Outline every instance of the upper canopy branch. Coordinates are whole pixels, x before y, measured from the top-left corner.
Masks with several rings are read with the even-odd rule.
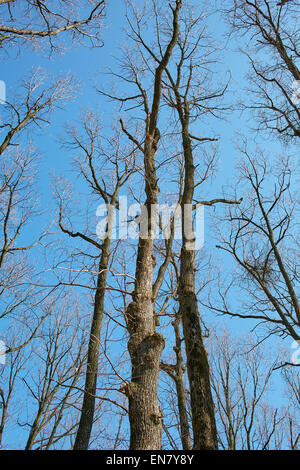
[[[104,17],[105,0],[90,2],[85,5],[81,2],[72,1],[70,2],[56,2],[59,5],[52,5],[54,2],[46,2],[41,0],[37,0],[33,2],[27,0],[17,1],[6,0],[0,2],[2,17],[3,24],[0,24],[0,46],[9,41],[22,39],[31,40],[48,37],[50,41],[51,48],[54,48],[50,38],[58,35],[63,32],[72,31],[73,37],[78,36],[84,36],[90,39],[99,39],[99,27],[98,20]],[[83,18],[81,11],[86,5],[87,12]],[[6,5],[9,11],[6,18],[4,8]],[[30,26],[35,24],[35,28]]]

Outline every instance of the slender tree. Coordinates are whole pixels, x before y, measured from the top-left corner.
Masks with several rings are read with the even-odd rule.
[[[175,319],[172,323],[175,336],[175,346],[173,347],[176,357],[176,364],[168,364],[162,361],[160,366],[163,371],[167,373],[174,382],[176,388],[177,400],[180,428],[180,434],[182,446],[182,449],[187,450],[191,450],[192,446],[190,432],[190,425],[187,407],[186,392],[184,380],[185,365],[184,364],[182,352],[182,342],[180,328],[180,316],[177,314]]]
[[[111,241],[113,226],[113,212],[118,206],[118,199],[119,191],[133,173],[134,169],[133,158],[135,154],[123,155],[121,148],[120,135],[108,139],[106,146],[102,142],[100,131],[101,127],[99,119],[89,112],[84,119],[83,126],[84,132],[81,136],[75,128],[69,128],[69,138],[67,144],[73,151],[79,150],[81,155],[77,162],[81,175],[93,194],[97,195],[107,207],[108,216],[103,234],[97,234],[104,239],[98,240],[91,236],[65,227],[63,220],[63,195],[57,190],[57,196],[59,200],[59,226],[64,233],[73,238],[78,238],[85,241],[91,246],[97,249],[98,255],[97,278],[93,306],[93,312],[88,349],[86,375],[83,400],[79,425],[73,450],[84,450],[88,449],[94,418],[96,388],[97,384],[100,339],[104,310],[111,245]],[[113,175],[110,185],[101,175],[105,166],[107,171],[111,171]],[[103,155],[107,155],[106,160]]]
[[[201,201],[197,200],[196,188],[205,182],[213,169],[215,153],[212,149],[212,156],[205,161],[205,152],[201,164],[196,164],[196,144],[218,140],[214,137],[194,136],[192,130],[192,125],[195,121],[199,122],[204,115],[208,114],[212,117],[219,114],[222,108],[218,103],[218,99],[223,96],[226,88],[221,86],[213,90],[204,84],[211,83],[211,71],[206,64],[204,71],[201,64],[205,61],[210,62],[211,48],[203,45],[207,39],[202,29],[203,21],[203,16],[194,16],[188,8],[182,22],[177,44],[174,67],[166,70],[168,82],[166,86],[165,100],[169,106],[175,110],[179,123],[179,130],[182,142],[184,165],[184,178],[181,202],[182,228],[182,246],[180,256],[180,273],[178,289],[179,314],[182,320],[183,330],[187,359],[187,369],[190,386],[194,449],[217,449],[217,435],[211,391],[209,373],[209,364],[206,350],[203,342],[195,283],[195,264],[197,247],[193,227],[193,212],[200,204],[209,206],[219,202],[226,203],[239,203],[235,200],[217,199],[209,201]]]

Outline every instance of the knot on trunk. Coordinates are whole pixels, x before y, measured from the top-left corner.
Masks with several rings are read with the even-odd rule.
[[[153,334],[145,337],[139,341],[137,337],[133,337],[129,339],[128,344],[128,349],[132,359],[134,365],[142,368],[145,367],[153,369],[154,368],[159,368],[160,357],[165,345],[165,341],[162,335],[156,332]]]
[[[125,319],[127,326],[129,334],[132,335],[136,329],[137,317],[136,312],[137,308],[137,304],[136,301],[132,301],[128,306],[126,309],[125,314]]]
[[[160,425],[161,423],[161,417],[162,419],[161,415],[153,414],[151,414],[150,417],[151,421],[156,425]]]

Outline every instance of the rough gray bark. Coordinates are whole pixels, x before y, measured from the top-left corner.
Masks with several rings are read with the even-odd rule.
[[[157,183],[155,157],[159,135],[157,124],[161,93],[162,75],[167,65],[178,36],[178,16],[181,5],[181,0],[176,0],[176,7],[172,8],[173,18],[173,27],[172,36],[163,56],[156,69],[154,79],[152,108],[146,120],[146,137],[144,147],[145,192],[146,198],[145,206],[148,212],[148,229],[146,238],[139,237],[134,290],[132,294],[132,301],[127,308],[126,315],[127,324],[130,337],[128,345],[132,366],[132,376],[131,381],[128,385],[126,391],[129,401],[130,441],[130,450],[161,449],[162,418],[157,395],[160,359],[164,344],[164,337],[155,331],[153,289],[153,246],[156,223],[155,217],[151,217],[152,209],[157,203],[159,189]]]
[[[193,222],[183,217],[182,222],[182,231],[183,243],[181,251],[180,260],[179,299],[179,310],[182,321],[187,359],[187,369],[190,386],[193,433],[194,439],[193,448],[197,450],[212,449],[217,449],[217,434],[211,390],[209,372],[209,366],[207,354],[203,341],[196,295],[195,294],[195,250],[189,245],[194,242],[186,237],[187,229],[186,225]],[[194,166],[191,142],[188,131],[188,113],[186,116],[187,122],[182,128],[182,132],[185,166],[185,181],[182,200],[182,213],[184,213],[184,205],[188,204],[192,205],[194,192]]]
[[[127,393],[129,400],[130,440],[130,449],[142,450],[153,449],[160,449],[162,428],[161,413],[158,403],[157,394],[160,358],[164,345],[164,339],[159,333],[155,332],[154,317],[154,305],[152,296],[153,270],[152,256],[153,252],[153,235],[155,231],[155,221],[151,217],[152,206],[157,204],[158,190],[154,157],[155,153],[151,138],[147,136],[145,144],[144,158],[145,164],[145,190],[147,197],[145,205],[148,211],[148,231],[146,239],[139,238],[136,272],[135,290],[132,295],[132,301],[128,307],[126,313],[127,324],[130,337],[128,345],[132,366],[132,379],[127,388]]]

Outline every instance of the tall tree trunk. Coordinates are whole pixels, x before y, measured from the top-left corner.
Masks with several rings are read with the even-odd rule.
[[[88,448],[94,417],[96,388],[98,371],[99,349],[100,337],[103,317],[106,283],[107,271],[109,259],[110,237],[108,237],[104,240],[99,265],[99,271],[97,281],[97,287],[95,295],[93,316],[89,340],[87,366],[85,384],[84,390],[85,390],[82,406],[79,426],[77,432],[74,446],[74,450],[87,450]]]
[[[160,358],[164,345],[164,337],[155,331],[154,318],[154,305],[152,296],[153,272],[153,262],[152,258],[153,248],[153,239],[155,231],[155,217],[151,217],[151,210],[157,203],[158,190],[154,159],[155,151],[151,149],[152,145],[151,140],[147,137],[145,147],[145,166],[147,199],[145,205],[148,211],[148,231],[146,239],[139,238],[136,272],[135,290],[132,296],[133,300],[127,309],[126,313],[128,329],[130,336],[128,347],[132,364],[132,377],[131,382],[128,386],[130,430],[130,449],[148,450],[161,448],[161,439],[162,427],[161,412],[159,407],[157,394]]]
[[[130,443],[130,450],[148,450],[161,448],[162,422],[162,416],[158,401],[158,383],[160,359],[164,346],[164,337],[155,331],[153,288],[153,247],[156,225],[156,215],[152,213],[157,203],[159,189],[157,183],[155,157],[159,135],[157,124],[161,94],[162,75],[167,65],[177,40],[178,32],[178,16],[181,5],[181,0],[176,0],[176,7],[172,8],[173,18],[173,27],[172,36],[164,54],[155,71],[152,107],[146,119],[146,137],[144,147],[144,172],[146,201],[145,206],[147,211],[148,223],[146,237],[140,234],[136,266],[135,287],[132,297],[132,301],[127,308],[126,317],[130,337],[128,345],[132,366],[132,377],[126,391],[129,401]]]
[[[209,373],[209,366],[207,354],[203,341],[196,295],[195,294],[195,256],[194,241],[188,236],[192,231],[192,211],[187,212],[187,205],[192,206],[194,193],[194,165],[191,141],[189,136],[188,121],[189,123],[188,109],[186,109],[182,132],[185,167],[185,178],[182,202],[182,235],[183,241],[180,258],[179,301],[179,310],[182,320],[183,330],[187,359],[187,369],[190,387],[193,433],[195,450],[217,449],[217,436]]]

